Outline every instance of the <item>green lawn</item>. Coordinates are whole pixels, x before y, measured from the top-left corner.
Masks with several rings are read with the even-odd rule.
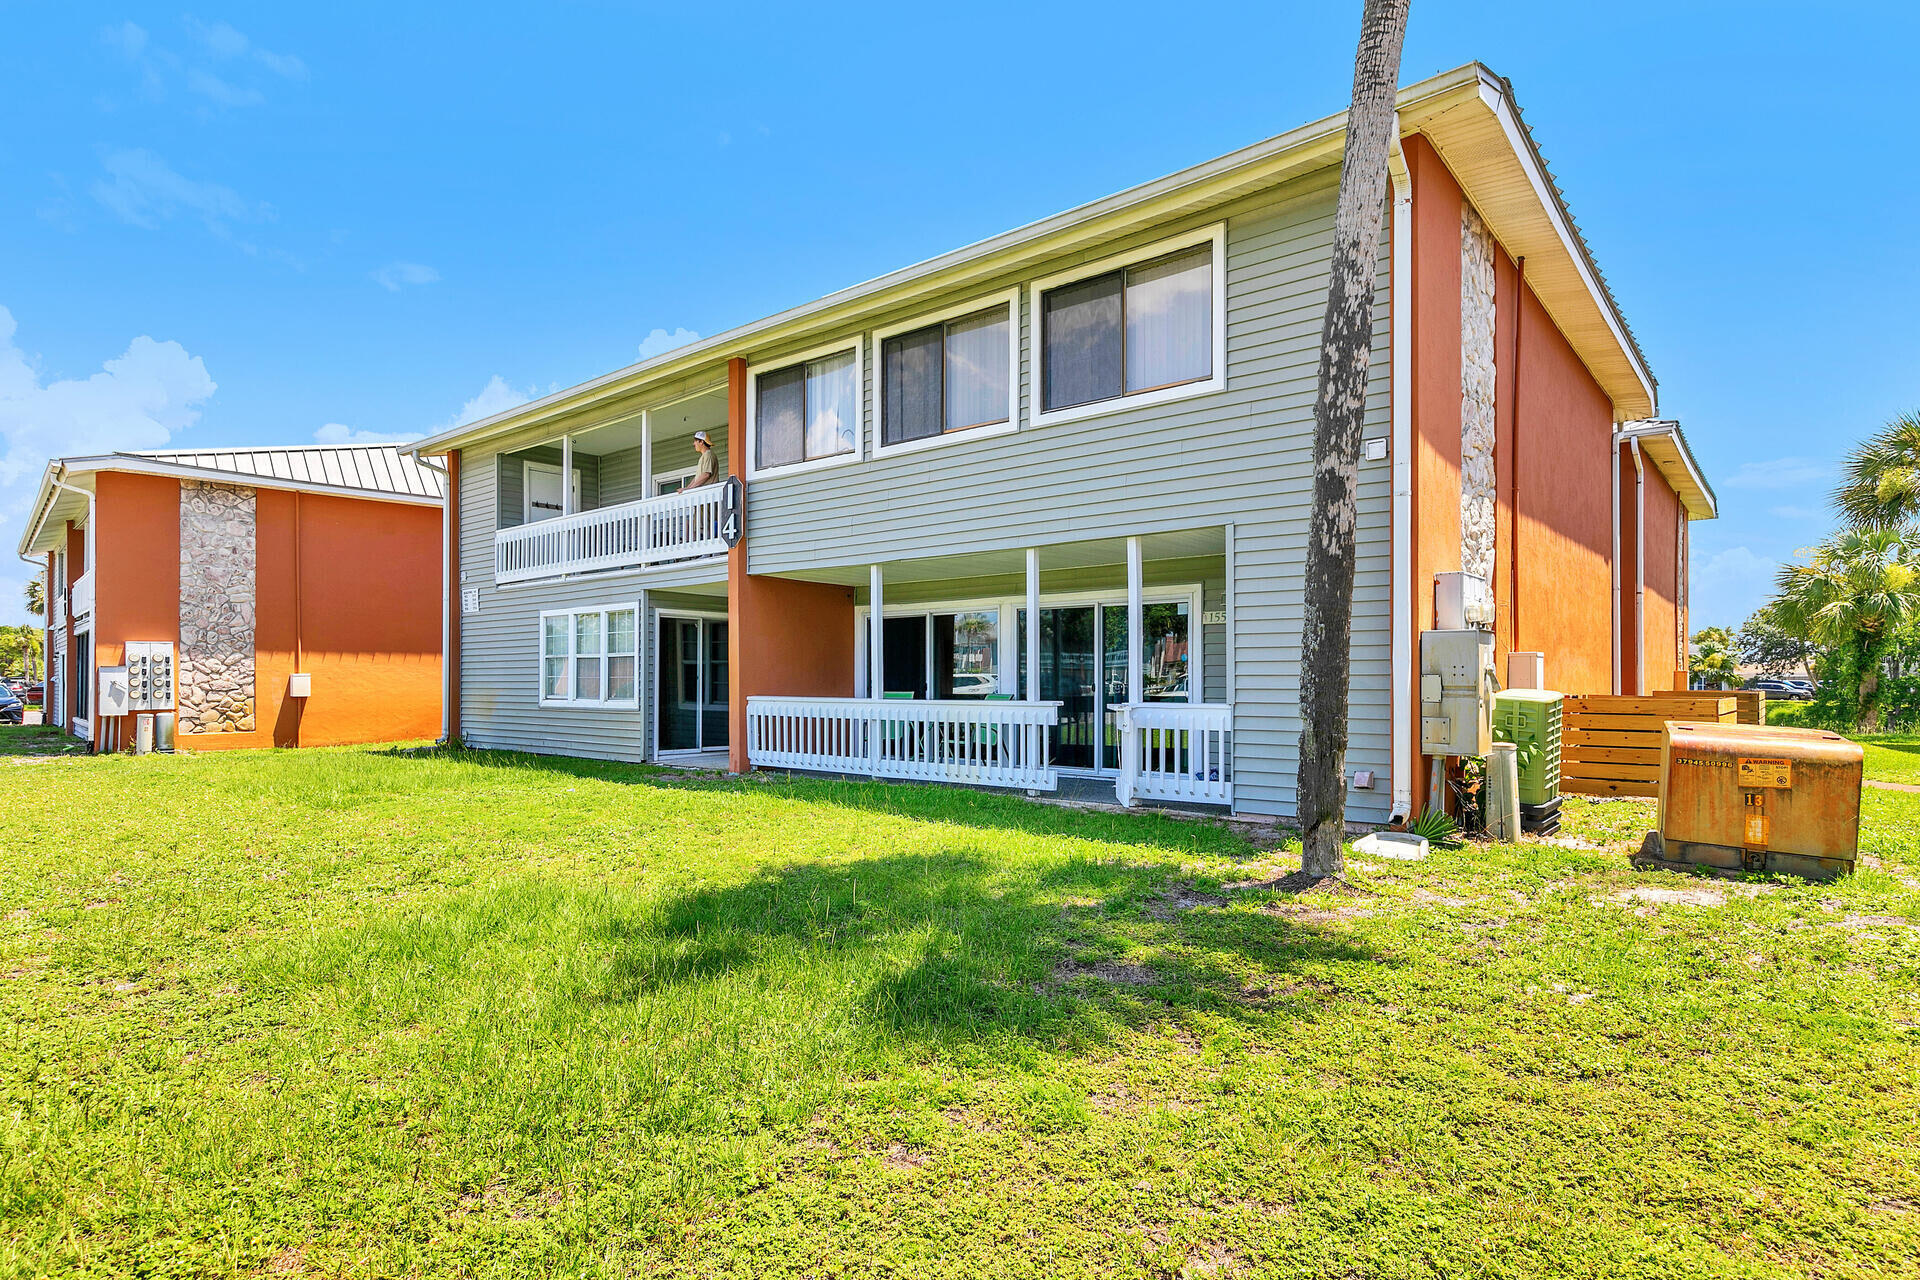
[[[988,1276],[1888,1276],[1920,1265],[1920,795],[1869,792],[1865,837],[1874,864],[1836,886],[1744,885],[1630,871],[1620,849],[1474,846],[1417,864],[1355,862],[1351,897],[1231,889],[1292,869],[1292,858],[1215,824],[1073,811],[978,793],[834,783],[737,782],[501,755],[309,750],[165,757],[0,760],[13,815],[0,859],[0,1274]],[[1643,827],[1646,805],[1571,803],[1568,836],[1616,840]]]
[[[1920,735],[1867,735],[1859,739],[1864,749],[1867,776],[1872,779],[1920,786]]]

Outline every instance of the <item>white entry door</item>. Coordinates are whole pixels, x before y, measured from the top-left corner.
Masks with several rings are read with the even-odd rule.
[[[524,462],[524,486],[523,519],[526,524],[563,515],[560,465],[529,461]],[[571,511],[580,511],[580,474],[577,468],[572,475],[572,496]]]

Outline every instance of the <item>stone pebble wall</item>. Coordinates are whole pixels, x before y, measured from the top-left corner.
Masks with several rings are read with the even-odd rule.
[[[250,732],[255,729],[255,631],[256,530],[255,491],[249,487],[182,481],[180,508],[181,589],[178,670],[178,729],[183,734]]]
[[[1495,280],[1492,236],[1472,207],[1463,206],[1461,236],[1461,276],[1462,460],[1460,502],[1462,538],[1462,570],[1492,580],[1495,560]]]

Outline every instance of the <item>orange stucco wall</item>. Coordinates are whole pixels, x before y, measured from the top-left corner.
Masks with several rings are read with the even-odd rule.
[[[1611,691],[1611,490],[1607,461],[1614,427],[1611,401],[1592,378],[1506,253],[1496,250],[1496,469],[1500,479],[1495,593],[1502,680],[1505,655],[1512,650],[1545,652],[1548,686],[1570,693],[1605,693]]]
[[[273,746],[332,745],[434,736],[439,732],[440,694],[441,516],[437,508],[258,489],[255,516],[255,725],[254,732],[181,735],[179,745],[194,750]],[[129,640],[179,640],[180,561],[178,481],[110,472],[98,475],[96,646],[100,665],[117,665]],[[288,677],[298,669],[312,675],[312,694],[305,701],[287,697]]]
[[[728,553],[729,658],[731,681],[729,766],[735,773],[748,771],[746,698],[771,695],[851,697],[855,688],[854,593],[851,588],[747,573],[747,542],[753,530],[750,491],[747,500],[746,537]],[[728,463],[730,474],[743,475],[748,451],[745,415],[746,361],[729,361]]]
[[[1644,622],[1641,649],[1645,656],[1641,692],[1672,687],[1676,670],[1685,665],[1678,577],[1679,565],[1678,519],[1682,506],[1676,493],[1649,461],[1645,465],[1645,507]],[[1631,575],[1631,562],[1622,561]]]
[[[178,481],[165,477],[106,472],[96,475],[96,511],[95,660],[98,666],[116,666],[123,663],[127,641],[178,641],[178,603],[180,578]]]

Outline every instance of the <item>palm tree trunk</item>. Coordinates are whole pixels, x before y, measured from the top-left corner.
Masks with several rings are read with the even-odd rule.
[[[1348,736],[1352,594],[1354,577],[1357,473],[1372,342],[1372,307],[1378,246],[1384,213],[1389,149],[1396,129],[1395,96],[1409,0],[1366,0],[1357,52],[1336,215],[1330,284],[1324,321],[1316,404],[1314,505],[1306,565],[1300,689],[1302,724],[1298,747],[1297,810],[1303,837],[1302,876],[1317,879],[1342,875],[1345,789],[1344,760]]]

